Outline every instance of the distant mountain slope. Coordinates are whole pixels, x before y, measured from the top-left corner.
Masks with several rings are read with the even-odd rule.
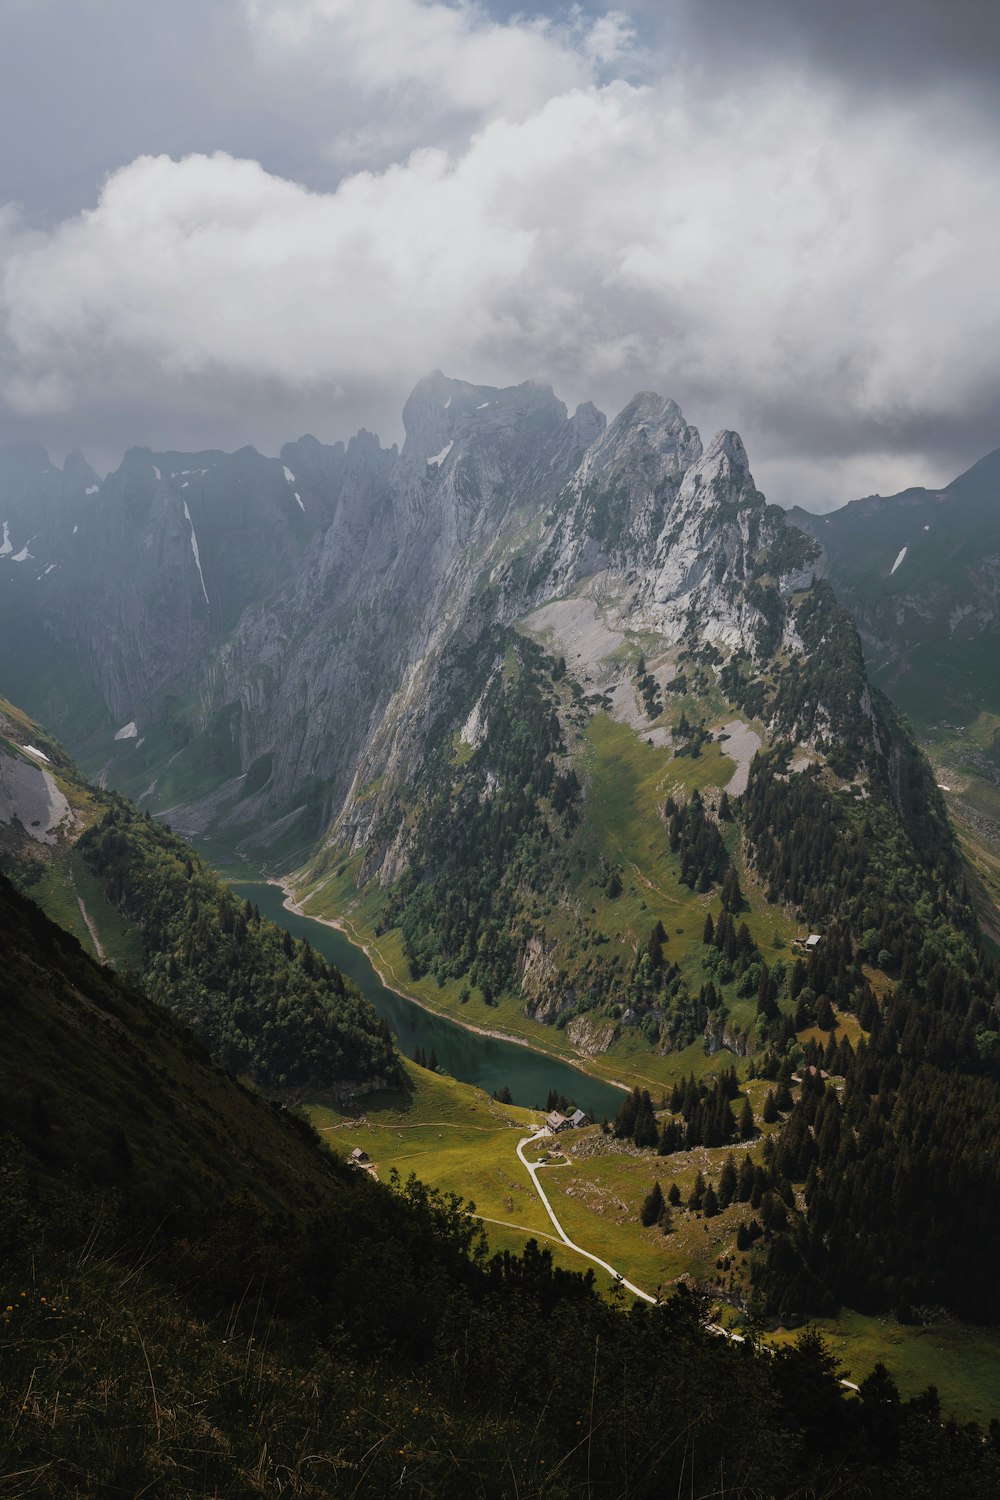
[[[826,573],[844,605],[854,613],[869,652],[873,672],[912,717],[923,722],[945,715],[965,724],[984,709],[1000,712],[1000,453],[998,449],[939,492],[913,488],[891,497],[875,496],[853,502],[828,516],[816,516],[797,508],[788,513],[792,522],[815,537],[823,549]]]

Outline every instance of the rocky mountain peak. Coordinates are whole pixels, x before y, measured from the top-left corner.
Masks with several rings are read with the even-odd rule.
[[[570,423],[574,434],[585,448],[598,441],[607,428],[607,417],[590,401],[579,404]]]
[[[729,473],[736,471],[749,476],[749,462],[745,447],[739,434],[731,430],[721,430],[714,437],[705,452],[704,456],[706,463],[713,461],[721,467],[725,467]]]
[[[714,508],[751,503],[762,510],[765,503],[753,481],[745,448],[739,435],[731,431],[721,431],[715,435],[707,450],[688,468],[680,488],[678,507],[685,510],[693,504],[701,512],[710,513]]]
[[[12,507],[7,570],[30,588],[38,638],[58,637],[83,665],[108,722],[102,744],[127,776],[137,747],[112,739],[122,722],[139,721],[145,741],[135,772],[143,792],[169,762],[172,785],[202,785],[202,757],[208,744],[230,786],[234,823],[255,815],[239,778],[266,757],[271,768],[257,811],[297,808],[302,787],[322,784],[328,808],[344,807],[356,775],[360,786],[423,755],[424,733],[441,695],[449,649],[573,595],[567,609],[589,611],[616,642],[641,629],[672,649],[698,626],[709,639],[733,646],[764,639],[761,613],[747,587],[776,527],[751,479],[744,445],[732,431],[716,434],[707,450],[676,402],[648,390],[635,395],[610,425],[591,402],[570,415],[549,387],[531,381],[504,388],[454,380],[437,370],[417,383],[404,408],[404,448],[384,448],[371,431],[328,446],[307,434],[270,459],[247,447],[235,455],[129,452],[118,471],[93,489],[92,503],[61,513],[57,547],[30,546],[31,573],[13,561],[33,533]],[[608,666],[591,662],[596,681],[627,670],[613,653]],[[58,722],[57,686],[37,707]],[[223,804],[214,800],[199,820],[219,818]],[[332,704],[329,713],[304,712],[304,703]],[[59,474],[36,481],[59,490]],[[172,684],[184,685],[183,707]]]
[[[82,453],[77,450],[67,455],[63,469],[63,475],[68,486],[74,488],[93,485],[97,480],[97,475]]]
[[[642,488],[675,480],[701,457],[702,447],[697,429],[687,424],[677,403],[651,392],[643,392],[632,398],[589,451],[579,474],[580,485],[608,482],[614,476],[617,482]]]
[[[554,431],[567,424],[567,409],[548,386],[529,381],[516,386],[504,388],[475,385],[448,377],[437,371],[419,381],[404,406],[403,421],[406,435],[401,454],[404,462],[440,467],[446,459],[437,456],[450,445],[468,441],[476,444],[516,433],[521,440],[527,431]]]

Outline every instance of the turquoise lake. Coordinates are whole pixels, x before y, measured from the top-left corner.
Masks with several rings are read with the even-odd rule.
[[[615,1118],[624,1096],[621,1090],[592,1078],[572,1066],[524,1046],[480,1034],[430,1012],[384,985],[364,951],[340,931],[314,919],[287,911],[280,888],[263,882],[232,882],[234,892],[256,904],[262,914],[297,937],[307,937],[311,945],[354,981],[392,1028],[400,1052],[411,1059],[418,1046],[428,1055],[433,1051],[443,1072],[492,1093],[507,1086],[516,1105],[544,1107],[549,1091],[555,1089],[595,1119]]]

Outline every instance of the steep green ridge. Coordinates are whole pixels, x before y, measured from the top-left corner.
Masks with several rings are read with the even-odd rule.
[[[537,1248],[484,1261],[477,1229],[457,1204],[413,1185],[398,1192],[342,1165],[290,1117],[221,1075],[167,1014],[93,961],[0,877],[0,924],[5,948],[0,990],[6,1044],[0,1056],[0,1164],[5,1206],[0,1232],[0,1447],[8,1492],[80,1499],[109,1495],[320,1497],[371,1494],[579,1498],[618,1489],[627,1463],[630,1493],[642,1497],[693,1484],[697,1493],[799,1496],[836,1471],[838,1495],[989,1497],[1000,1482],[1000,1454],[975,1426],[941,1425],[933,1393],[905,1403],[881,1366],[851,1396],[837,1384],[835,1362],[814,1338],[775,1358],[704,1333],[702,1304],[691,1293],[627,1314],[595,1296],[585,1279],[557,1271]]]
[[[215,1067],[201,1044],[162,1008],[108,968],[91,960],[76,943],[0,875],[0,915],[4,940],[0,987],[4,1031],[0,1127],[17,1135],[44,1174],[76,1183],[75,1192],[110,1192],[109,1213],[115,1212],[114,1195],[124,1194],[135,1213],[161,1214],[183,1204],[186,1213],[211,1210],[222,1196],[247,1194],[264,1206],[289,1209],[297,1200],[316,1205],[327,1191],[328,1167],[303,1151],[293,1119],[283,1111],[274,1111]]]
[[[220,1065],[272,1090],[329,1089],[341,1092],[397,1082],[398,1066],[389,1032],[357,988],[304,944],[298,943],[235,898],[188,844],[120,796],[87,785],[59,745],[10,705],[2,705],[0,754],[30,762],[29,776],[49,776],[71,810],[49,844],[41,843],[15,821],[0,827],[0,866],[96,954],[135,968],[149,997],[167,1006],[196,1033]],[[46,758],[42,763],[20,748],[26,742]]]
[[[789,613],[804,652],[756,659],[737,651],[728,660],[696,638],[674,655],[673,674],[647,714],[651,736],[610,717],[602,694],[585,695],[559,659],[517,631],[487,634],[453,674],[462,689],[439,713],[422,769],[387,807],[369,846],[372,865],[404,863],[395,883],[365,882],[368,863],[333,845],[302,873],[312,911],[344,910],[387,945],[397,937],[413,983],[424,998],[478,1022],[492,1011],[507,1025],[518,1010],[553,1026],[590,1058],[644,1059],[652,1077],[667,1080],[722,1046],[741,1057],[794,1040],[793,939],[808,924],[845,923],[853,956],[854,1009],[867,989],[860,965],[880,960],[861,941],[898,904],[918,905],[930,868],[943,891],[941,942],[962,933],[961,962],[974,962],[973,920],[962,892],[956,845],[930,771],[896,712],[867,682],[857,634],[825,584],[817,584]],[[820,897],[811,876],[810,839],[823,838],[828,856],[851,836],[866,842],[868,911],[834,883]],[[749,773],[754,791],[742,799],[725,791],[736,768],[726,753],[730,730],[752,733],[740,714],[752,713],[761,754]],[[767,843],[758,805],[764,766],[779,791],[765,819],[781,830],[782,851]],[[635,684],[651,679],[642,652],[635,650]],[[780,880],[772,867],[795,856],[796,876]],[[722,913],[733,922],[731,935],[715,931]],[[472,743],[461,738],[474,706]]]
[[[1000,1103],[998,980],[982,947],[955,839],[934,777],[896,710],[867,680],[857,631],[824,582],[793,600],[788,621],[805,650],[756,659],[737,651],[726,661],[692,636],[659,695],[646,688],[648,661],[635,657],[635,674],[652,731],[670,725],[670,740],[654,744],[609,717],[602,694],[586,696],[558,658],[515,633],[489,637],[436,730],[427,761],[376,834],[379,866],[387,849],[407,851],[406,871],[387,892],[340,850],[330,849],[305,875],[318,894],[352,913],[349,879],[360,877],[352,918],[398,946],[422,997],[478,1022],[493,1012],[504,1025],[519,1011],[549,1024],[554,1051],[571,1043],[594,1067],[648,1086],[696,1074],[710,1092],[732,1059],[781,1083],[773,1121],[791,1112],[776,1149],[784,1210],[767,1222],[754,1256],[753,1285],[761,1310],[788,1321],[843,1305],[912,1316],[912,1308],[942,1305],[976,1322],[995,1323],[1000,1312],[979,1252],[996,1230],[997,1161],[980,1125]],[[750,764],[745,794],[722,797],[732,769],[713,727],[740,711],[752,713],[764,745]],[[843,1078],[831,1109],[847,1122],[819,1137],[812,1094],[791,1095],[787,1079],[806,1064]],[[709,1140],[667,1108],[637,1143],[666,1155]],[[950,1180],[934,1139],[926,1100],[933,1100],[944,1140],[979,1142]],[[821,935],[815,953],[792,945],[809,928]],[[933,1213],[920,1200],[919,1182],[934,1183]],[[898,1151],[900,1185],[891,1188],[891,1164]]]
[[[589,705],[562,665],[524,635],[508,632],[482,641],[476,667],[462,674],[463,692],[445,714],[420,777],[410,784],[374,832],[376,849],[393,841],[407,849],[407,869],[392,887],[367,886],[356,912],[382,942],[398,934],[408,971],[404,976],[421,996],[475,1023],[510,1025],[521,1007],[536,1024],[531,1034],[543,1044],[611,1054],[617,1067],[636,1046],[650,1066],[695,1042],[708,1024],[750,1028],[754,1012],[737,993],[741,972],[706,970],[701,939],[711,900],[730,868],[742,867],[733,822],[719,817],[720,789],[735,768],[714,745],[693,757],[651,748],[633,730],[606,717],[600,700]],[[306,874],[310,911],[323,911],[328,900],[344,911],[344,877],[365,872],[335,848],[324,852]],[[737,906],[760,942],[789,941],[796,928],[784,913],[767,913],[739,897]],[[462,742],[456,730],[477,702],[482,736],[474,747]],[[691,696],[670,702],[673,717],[696,712]],[[714,979],[724,1000],[717,1011],[705,986]],[[670,818],[688,825],[672,836]],[[708,864],[701,848],[713,841]]]
[[[143,971],[145,991],[195,1030],[220,1064],[233,1073],[245,1073],[264,1088],[326,1087],[395,1082],[399,1074],[390,1033],[357,988],[304,942],[297,944],[246,902],[239,902],[183,841],[116,795],[103,818],[82,836],[77,846],[89,869],[104,882],[108,899],[140,928],[149,955]]]
[[[864,787],[839,788],[819,766],[790,777],[788,745],[756,758],[740,811],[748,852],[770,898],[791,902],[826,936],[797,982],[803,1017],[821,1023],[823,1007],[855,1012],[865,1033],[846,1069],[846,1087],[839,1094],[816,1077],[794,1104],[774,1159],[802,1187],[804,1215],[795,1232],[777,1236],[760,1257],[756,1278],[774,1311],[822,1310],[824,1295],[867,1311],[892,1309],[909,1318],[915,1305],[942,1305],[979,1321],[996,1323],[1000,1307],[978,1251],[995,1233],[1000,1164],[985,1122],[1000,1110],[997,974],[982,948],[954,839],[932,776],[888,704],[870,692],[867,707],[879,722]],[[864,678],[856,650],[853,669],[834,614],[826,614],[825,637],[810,654],[822,693],[830,699],[823,649],[832,648],[843,663],[846,723],[853,723],[848,705],[865,701],[849,685]],[[850,736],[828,762],[843,776],[858,773]],[[777,690],[776,702],[806,700],[809,688],[786,680]],[[797,621],[805,638],[817,622],[802,604]],[[830,1056],[817,1051],[810,1061],[834,1071]]]

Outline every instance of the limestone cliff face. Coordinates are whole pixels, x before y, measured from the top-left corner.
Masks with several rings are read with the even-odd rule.
[[[183,694],[214,643],[236,624],[244,610],[293,574],[312,529],[279,464],[247,449],[235,454],[155,454],[132,449],[116,472],[101,481],[80,457],[71,457],[60,472],[41,448],[0,455],[0,510],[5,542],[0,543],[0,610],[9,632],[2,663],[10,688],[79,744],[101,722],[113,732],[144,713],[149,723],[163,718],[163,697]],[[71,675],[84,683],[94,699],[84,712],[66,690]]]
[[[131,452],[117,472],[102,482],[78,459],[57,472],[40,449],[0,466],[0,521],[10,512],[10,545],[0,564],[8,576],[35,520],[30,550],[39,575],[36,594],[17,576],[18,619],[45,671],[21,698],[94,759],[107,754],[108,774],[186,827],[278,825],[299,813],[355,844],[369,838],[392,791],[412,775],[455,698],[462,651],[493,626],[525,622],[555,647],[570,636],[580,680],[612,690],[629,672],[620,650],[627,633],[640,633],[666,650],[690,636],[761,656],[797,645],[782,598],[809,578],[814,547],[757,492],[739,436],[723,431],[706,448],[674,403],[647,392],[634,398],[609,427],[589,403],[571,415],[548,388],[530,383],[502,390],[451,380],[436,372],[419,383],[404,407],[405,441],[398,452],[363,431],[344,446],[303,438],[269,460],[248,448],[235,455]],[[67,661],[92,688],[87,711],[60,696]],[[0,668],[11,665],[10,641],[0,646]]]

